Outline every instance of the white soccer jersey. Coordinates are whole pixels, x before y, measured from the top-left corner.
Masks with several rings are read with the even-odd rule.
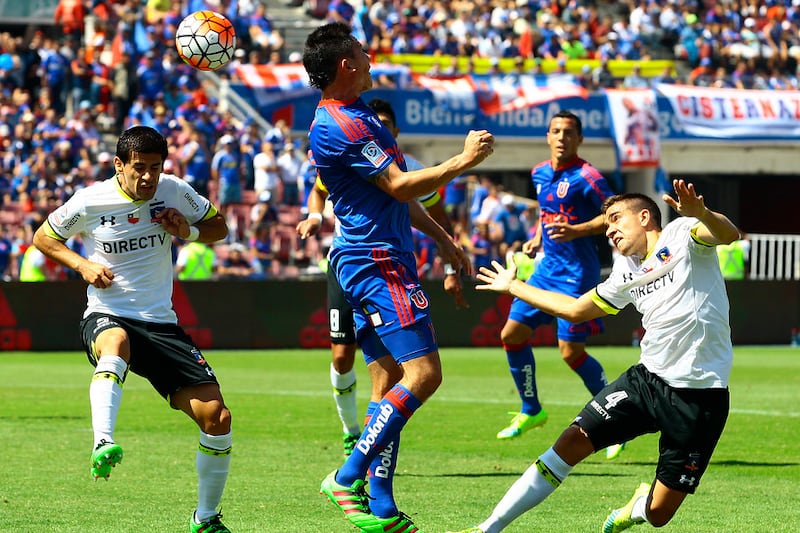
[[[697,241],[692,234],[692,229],[698,222],[696,218],[681,217],[664,228],[651,255],[641,262],[637,257],[618,257],[608,279],[597,286],[593,299],[604,311],[615,314],[631,302],[642,315],[642,324],[646,331],[641,343],[641,362],[649,370],[663,379],[671,386],[679,388],[721,388],[727,386],[733,355],[729,323],[729,302],[714,247]]]
[[[104,289],[88,286],[86,316],[94,311],[122,317],[162,323],[177,323],[177,318],[172,308],[172,292],[173,274],[171,248],[172,238],[154,219],[156,214],[168,207],[176,208],[192,224],[217,214],[215,207],[184,181],[172,175],[161,174],[155,196],[149,201],[133,201],[121,188],[116,178],[111,178],[78,191],[74,196],[48,216],[49,235],[63,241],[78,233],[82,236],[88,260],[109,266],[114,275],[111,285]]]

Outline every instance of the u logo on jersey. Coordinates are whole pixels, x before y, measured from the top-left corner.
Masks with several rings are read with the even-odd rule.
[[[410,294],[409,298],[415,305],[419,309],[425,309],[429,307],[429,302],[425,294],[421,289]]]
[[[567,195],[570,184],[568,181],[564,180],[564,181],[559,182],[556,193],[558,198],[565,198]]]

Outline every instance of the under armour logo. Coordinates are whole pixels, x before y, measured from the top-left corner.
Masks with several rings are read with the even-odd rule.
[[[115,223],[115,216],[111,216],[107,217],[106,216],[102,216],[101,215],[100,220],[101,225],[107,224],[112,225],[116,224]]]
[[[681,475],[679,482],[682,484],[686,484],[690,486],[694,486],[696,478],[694,477],[688,477],[685,475]]]
[[[633,275],[632,273],[624,273],[622,274],[623,282],[627,283],[632,281],[634,276]]]

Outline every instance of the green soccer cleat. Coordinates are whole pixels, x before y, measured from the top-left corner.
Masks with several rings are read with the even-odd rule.
[[[625,448],[626,444],[625,442],[613,445],[606,447],[606,459],[613,460],[617,458]]]
[[[474,526],[467,529],[458,531],[459,532],[451,532],[449,531],[445,533],[485,533],[479,527],[475,526]]]
[[[515,415],[512,420],[509,426],[498,432],[496,437],[499,439],[508,439],[517,437],[529,430],[534,428],[543,426],[546,422],[548,418],[547,413],[542,409],[535,415],[530,415],[523,413],[508,413]]]
[[[632,497],[624,507],[612,511],[605,521],[600,533],[618,533],[645,521],[642,519],[633,519],[631,516],[634,505],[639,498],[648,496],[650,489],[650,484],[646,483],[641,483],[634,493]]]
[[[231,533],[230,529],[225,526],[221,521],[222,514],[220,512],[202,523],[196,523],[195,514],[193,513],[190,519],[190,533]]]
[[[351,486],[344,486],[335,481],[336,469],[322,481],[319,494],[323,494],[342,511],[350,523],[363,531],[374,533],[381,531],[375,523],[376,518],[372,515],[369,507],[368,498],[365,487],[365,481],[361,479],[354,481]]]
[[[101,478],[108,479],[111,473],[111,469],[121,462],[123,458],[123,450],[118,444],[102,440],[95,448],[91,456],[91,474],[94,480]]]
[[[374,525],[364,531],[373,531],[377,533],[422,533],[413,523],[407,515],[401,512],[397,516],[386,518],[380,518],[373,515]]]
[[[354,448],[360,437],[360,435],[351,433],[343,433],[343,447],[344,451],[343,454],[345,458],[351,455]]]

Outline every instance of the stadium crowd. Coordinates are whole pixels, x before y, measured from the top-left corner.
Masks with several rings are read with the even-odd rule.
[[[281,63],[298,61],[298,51],[287,48],[282,29],[271,18],[266,4],[257,1],[221,2],[190,1],[186,6],[171,2],[61,0],[55,15],[56,32],[34,31],[29,38],[0,33],[0,275],[4,279],[61,279],[68,274],[30,253],[31,268],[23,264],[33,233],[48,212],[86,184],[112,176],[114,148],[107,139],[133,124],[152,125],[169,138],[171,149],[164,171],[181,176],[212,199],[229,220],[233,231],[229,244],[242,245],[255,277],[298,275],[292,264],[316,263],[323,258],[325,239],[299,244],[293,230],[315,175],[307,160],[305,139],[292,138],[290,124],[278,122],[267,132],[254,122],[237,120],[206,90],[197,72],[181,62],[173,46],[174,31],[184,14],[201,8],[224,12],[237,27],[238,47],[233,62],[220,73],[229,76],[237,63]],[[520,64],[529,59],[537,70],[542,59],[555,60],[556,68],[565,70],[570,60],[599,59],[598,68],[583,67],[579,80],[589,88],[649,86],[655,81],[747,89],[800,89],[800,0],[733,0],[701,3],[694,0],[632,0],[621,2],[577,0],[485,1],[334,0],[304,3],[308,18],[347,21],[371,55],[409,53],[486,59],[494,66],[507,57]],[[530,236],[536,221],[533,204],[505,194],[486,176],[463,176],[443,193],[464,246],[473,253],[477,264],[518,249],[508,222]],[[674,59],[685,68],[650,79],[635,75],[618,78],[608,68],[608,60],[646,61],[652,58]],[[419,238],[420,273],[431,276],[441,275],[433,248],[423,234]],[[219,264],[229,260],[226,245],[216,247]]]

